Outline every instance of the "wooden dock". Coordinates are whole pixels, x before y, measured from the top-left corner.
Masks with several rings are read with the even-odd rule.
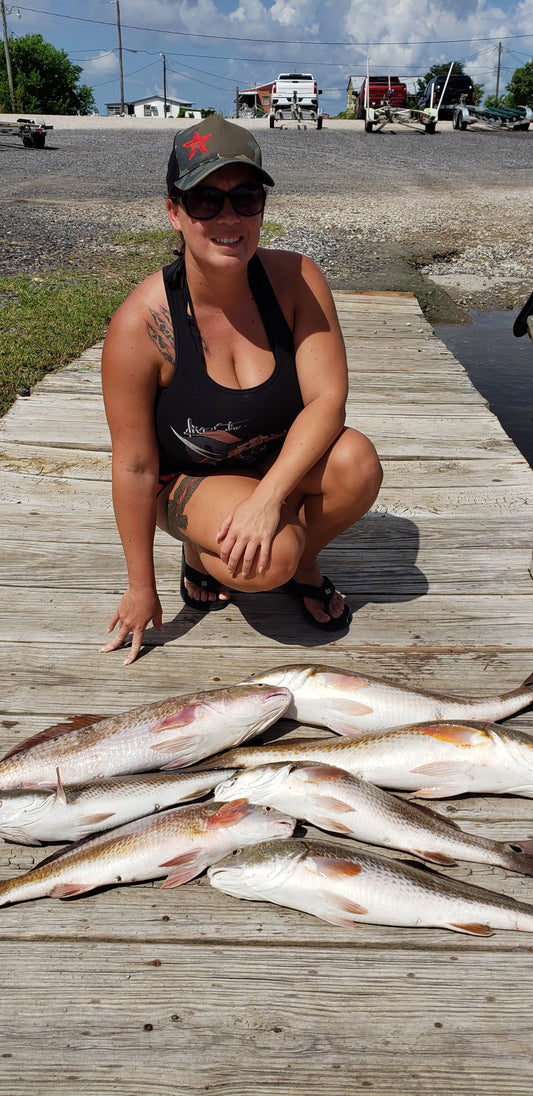
[[[411,295],[361,295],[340,291],[336,296],[352,372],[348,419],[372,437],[384,462],[385,481],[375,509],[324,553],[323,566],[347,595],[355,616],[348,635],[331,643],[303,623],[284,593],[238,598],[228,610],[198,620],[179,597],[179,548],[157,533],[157,569],[165,623],[163,633],[150,632],[144,657],[125,669],[122,653],[99,654],[108,621],[125,583],[125,569],[111,508],[109,439],[101,399],[98,346],[39,385],[27,399],[20,398],[0,424],[2,720],[0,734],[1,753],[33,733],[77,713],[109,714],[172,695],[242,679],[256,669],[302,660],[355,669],[429,689],[479,696],[514,688],[533,668],[533,585],[531,575],[533,473],[470,383],[462,367],[436,338]],[[434,930],[408,930],[369,926],[341,929],[288,909],[230,899],[201,879],[176,890],[162,891],[158,883],[119,887],[69,902],[48,899],[0,909],[0,1096],[334,1096],[371,1092],[376,1096],[529,1096],[532,1082],[533,936],[502,931],[487,939]],[[436,805],[471,831],[503,839],[533,838],[533,801],[510,797],[464,798]],[[448,874],[533,902],[533,880],[492,868],[463,864]],[[0,850],[0,876],[18,874],[43,858],[44,851],[6,843]],[[510,723],[533,732],[531,710]]]

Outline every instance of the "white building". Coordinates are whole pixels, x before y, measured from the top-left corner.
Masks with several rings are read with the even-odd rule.
[[[164,117],[164,97],[156,93],[155,95],[131,102],[124,102],[124,114],[141,118],[152,117]],[[200,109],[193,107],[192,103],[183,100],[167,97],[166,104],[166,118],[176,118],[180,116],[188,118],[198,119],[202,117]],[[106,107],[108,116],[121,116],[121,103],[107,103]]]

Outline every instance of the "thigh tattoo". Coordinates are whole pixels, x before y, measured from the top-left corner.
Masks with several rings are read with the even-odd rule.
[[[174,538],[185,542],[189,539],[187,535],[188,518],[185,510],[188,502],[202,481],[203,477],[184,475],[176,489],[174,494],[167,504],[167,517],[168,531]]]

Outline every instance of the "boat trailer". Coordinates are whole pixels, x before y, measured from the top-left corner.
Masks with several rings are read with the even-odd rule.
[[[530,123],[533,119],[533,110],[527,106],[520,106],[505,108],[484,108],[471,105],[460,104],[454,108],[453,117],[453,129],[465,131],[467,127],[477,123],[483,127],[492,128],[503,128],[515,130],[528,130]]]
[[[6,121],[0,121],[0,136],[19,136],[22,140],[24,147],[41,149],[45,147],[46,133],[53,129],[53,125],[46,125],[43,118],[37,120],[24,118],[20,118],[15,121],[10,122]]]
[[[295,92],[290,106],[290,110],[278,108],[271,110],[269,116],[269,124],[270,128],[274,128],[277,123],[280,129],[289,128],[307,129],[310,122],[318,131],[322,129],[323,116],[320,108],[317,110],[308,110],[299,103]]]
[[[431,134],[435,133],[439,115],[439,111],[453,67],[453,61],[448,71],[438,104],[434,106],[433,97],[429,107],[423,109],[417,108],[400,107],[396,108],[392,107],[390,101],[392,90],[389,83],[389,103],[385,102],[376,107],[371,107],[369,99],[370,92],[369,65],[369,59],[367,59],[367,76],[365,88],[364,120],[365,124],[365,132],[381,131],[388,124],[395,123],[408,126],[414,123],[422,125],[426,133]]]

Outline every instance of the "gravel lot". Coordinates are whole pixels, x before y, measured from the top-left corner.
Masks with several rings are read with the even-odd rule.
[[[269,129],[265,123],[248,123],[262,145],[264,163],[277,181],[267,203],[267,218],[284,226],[277,245],[307,252],[318,262],[335,288],[412,290],[432,321],[461,319],[465,309],[512,308],[521,305],[532,289],[533,231],[530,211],[533,174],[533,132],[453,130],[450,123],[440,123],[433,137],[415,127],[387,127],[382,133],[365,134],[362,123],[324,122],[323,130]],[[118,247],[111,239],[113,231],[166,228],[164,185],[166,163],[176,122],[162,120],[57,118],[44,150],[25,149],[18,137],[0,137],[2,192],[0,196],[0,273],[37,272],[63,265],[87,270],[98,253]]]

